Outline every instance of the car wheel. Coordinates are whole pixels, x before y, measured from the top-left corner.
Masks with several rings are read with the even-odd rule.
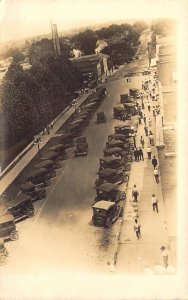
[[[127,174],[123,179],[124,182],[128,182],[129,178],[129,176]]]
[[[5,265],[7,257],[6,255],[0,255],[0,266],[1,266]]]
[[[55,176],[56,178],[56,171],[51,171],[50,173],[50,177],[54,178]]]
[[[28,209],[27,207],[26,214],[29,219],[30,218],[34,216],[34,209],[30,207]]]
[[[112,220],[111,219],[107,219],[105,225],[106,228],[110,228],[112,225]]]
[[[99,171],[100,171],[104,169],[103,167],[99,167]]]
[[[13,242],[14,241],[18,240],[19,238],[18,232],[17,231],[13,231],[12,233],[11,231],[10,238]]]
[[[95,184],[97,186],[101,185],[100,184],[100,183],[99,179],[96,179]]]
[[[46,190],[41,190],[43,191],[40,191],[38,195],[38,199],[40,200],[46,197]]]
[[[50,186],[50,180],[49,179],[45,179],[44,183],[46,187]]]
[[[97,223],[95,217],[93,215],[92,219],[93,225],[96,226],[97,226]]]

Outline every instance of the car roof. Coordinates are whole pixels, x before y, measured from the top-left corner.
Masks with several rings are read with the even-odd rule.
[[[121,140],[113,140],[106,142],[111,145],[115,144],[119,144],[117,143],[122,144],[123,144],[125,143]]]
[[[86,104],[85,107],[86,108],[88,108],[93,106],[97,103],[95,102],[91,102],[93,103]]]
[[[46,174],[48,172],[46,168],[38,168],[40,169],[36,169],[30,172],[28,176],[28,177],[35,176],[39,174]]]
[[[51,159],[56,158],[60,155],[58,153],[54,151],[51,151],[46,153],[42,156],[42,159],[46,159],[45,158],[48,160],[49,159],[50,161],[50,158],[53,158]]]
[[[21,186],[22,191],[23,190],[30,190],[35,188],[35,185],[34,184],[30,182],[27,182],[25,183]]]
[[[47,167],[54,164],[55,163],[51,160],[44,160],[44,161],[37,163],[34,167],[38,169]]]
[[[65,133],[59,136],[59,138],[63,140],[64,139],[71,137],[72,137],[72,133]]]
[[[117,189],[117,185],[115,184],[110,183],[106,182],[108,183],[104,183],[99,186],[96,187],[97,190],[106,191],[107,192],[112,190]]]
[[[119,160],[120,162],[121,158],[120,157],[116,157],[108,156],[109,157],[104,157],[99,160],[103,160],[107,162],[118,161]]]
[[[115,203],[110,201],[108,201],[102,200],[97,202],[91,207],[94,208],[103,209],[107,210],[113,206],[115,205]]]
[[[140,90],[137,88],[130,88],[129,91],[135,92]]]
[[[110,154],[111,153],[115,153],[121,151],[122,153],[122,149],[118,147],[106,148],[108,147],[104,148],[104,150],[103,151]]]
[[[52,145],[54,146],[50,147],[50,150],[55,151],[53,150],[60,149],[64,149],[64,146],[61,144],[55,144],[57,145]]]
[[[125,137],[124,134],[117,133],[114,133],[109,135],[111,137],[119,137],[117,136],[121,137]]]
[[[108,175],[106,176],[113,174],[114,173],[118,173],[118,170],[111,168],[107,168],[102,170],[101,170],[97,173],[100,175]]]
[[[21,193],[17,195],[15,199],[12,200],[7,203],[8,206],[11,207],[18,205],[23,202],[31,200],[31,196],[27,195],[23,193]]]

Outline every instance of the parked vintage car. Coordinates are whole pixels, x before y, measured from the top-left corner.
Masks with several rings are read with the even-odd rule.
[[[17,219],[21,217],[26,216],[29,218],[33,216],[34,216],[34,207],[32,201],[31,196],[27,195],[23,193],[19,193],[13,200],[7,202],[7,208],[9,212],[13,215],[14,219]]]
[[[102,200],[100,201],[99,201],[92,206],[93,212],[92,221],[94,226],[103,226],[107,228],[111,227],[114,222],[118,219],[118,217],[122,215],[122,208],[118,205],[113,202],[109,201]]]
[[[96,114],[97,116],[97,122],[100,123],[106,122],[106,117],[103,111],[101,111]]]
[[[113,116],[115,119],[126,120],[130,120],[131,118],[131,114],[128,113],[124,107],[114,107],[113,110]]]
[[[65,152],[65,147],[61,144],[57,144],[55,145],[51,147],[50,146],[50,151],[54,152],[58,152],[60,156],[60,159],[64,160],[68,159],[68,155],[66,151]]]
[[[104,183],[99,186],[96,187],[97,196],[96,197],[94,201],[97,202],[101,200],[105,200],[114,202],[116,203],[122,200],[125,200],[126,196],[125,192],[118,189],[117,185],[110,183],[106,182],[108,183]]]
[[[81,135],[83,128],[82,124],[69,124],[66,128],[66,130],[65,130],[67,134],[71,134],[73,138],[77,136]]]
[[[129,89],[129,92],[130,96],[134,98],[135,99],[141,98],[140,97],[140,90],[136,88],[133,88]]]
[[[93,103],[86,104],[84,107],[84,108],[89,110],[93,113],[96,109],[97,107],[97,103],[95,102],[91,102]]]
[[[115,126],[114,127],[115,133],[120,134],[124,134],[126,138],[133,136],[131,135],[135,133],[134,128],[133,128],[129,125],[117,125]]]
[[[52,161],[53,163],[53,168],[60,168],[61,166],[62,157],[61,157],[60,153],[53,151],[49,151],[51,152],[48,152],[42,155],[40,159],[40,161],[49,160],[47,161]]]
[[[122,149],[126,148],[125,147],[125,143],[121,140],[114,140],[116,139],[109,141],[106,142],[106,147],[109,148],[118,147]]]
[[[51,160],[44,160],[34,166],[35,169],[39,169],[44,168],[48,170],[48,175],[49,173],[50,178],[52,178],[56,177],[56,170],[55,172],[56,164]]]
[[[115,140],[120,140],[124,142],[124,143],[128,143],[129,142],[129,138],[126,138],[124,134],[117,134],[116,133],[108,135],[108,141]]]
[[[128,114],[132,115],[132,116],[137,114],[136,106],[135,103],[125,103],[123,104],[125,109]]]
[[[122,104],[125,103],[132,103],[133,101],[133,100],[129,94],[129,93],[125,94],[120,95],[120,101]]]
[[[7,207],[3,206],[3,207],[4,208],[0,207],[0,238],[4,239],[2,240],[7,240],[9,239],[13,241],[17,240],[19,239],[19,235],[17,230],[16,229],[15,221],[13,215],[7,211]]]
[[[39,200],[40,200],[46,197],[46,192],[45,188],[40,186],[36,186],[32,183],[31,182],[27,182],[21,186],[20,192],[30,196],[32,200],[32,202]]]
[[[129,171],[131,168],[131,164],[130,162],[126,162],[123,158],[112,156],[106,156],[108,157],[104,157],[98,160],[100,161],[99,171],[108,168],[113,168],[119,170],[125,171]]]
[[[98,174],[99,178],[95,180],[95,185],[98,186],[106,182],[117,184],[122,184],[120,183],[127,182],[129,179],[129,172],[123,172],[123,171],[110,168],[106,168],[98,172]]]
[[[117,157],[123,158],[125,162],[131,162],[132,160],[132,155],[133,153],[129,151],[123,150],[122,149],[118,147],[113,147],[115,148],[105,148],[103,151],[104,157],[114,156]]]
[[[30,172],[27,178],[27,181],[31,182],[36,185],[40,184],[44,184],[45,187],[46,185],[46,187],[50,185],[50,178],[48,170],[45,168],[39,168],[41,169],[36,169]]]
[[[81,137],[77,137],[75,140],[76,144],[81,144],[79,143],[84,144],[82,143],[87,144],[88,147],[87,139],[86,136],[79,136]]]
[[[88,144],[86,143],[77,143],[76,146],[75,152],[75,156],[80,156],[84,155],[86,156],[88,152]]]

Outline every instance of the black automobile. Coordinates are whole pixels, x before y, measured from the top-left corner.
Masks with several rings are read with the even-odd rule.
[[[114,107],[113,110],[113,116],[115,119],[126,120],[130,120],[131,118],[131,114],[128,114],[128,113],[124,107]]]
[[[40,161],[49,160],[53,162],[53,168],[60,168],[61,166],[61,162],[62,158],[59,152],[51,151],[49,152],[48,152],[42,155],[44,156],[41,156]]]
[[[50,178],[52,178],[56,177],[56,172],[55,167],[56,169],[56,164],[51,160],[44,160],[34,166],[35,169],[39,169],[44,168],[48,170],[48,175],[49,173]]]
[[[31,196],[21,193],[20,193],[12,200],[7,203],[7,208],[9,212],[13,215],[14,219],[17,219],[21,217],[26,216],[29,218],[33,216],[34,216],[34,207],[33,205]]]
[[[122,215],[122,208],[118,205],[113,202],[109,201],[102,200],[100,201],[99,201],[92,206],[93,212],[92,221],[94,226],[103,226],[107,228],[111,227],[114,222]]]
[[[136,106],[135,103],[125,103],[123,104],[125,109],[128,114],[132,115],[132,116],[137,114]]]
[[[101,111],[96,114],[97,116],[97,123],[101,123],[106,122],[106,117],[103,111]]]
[[[63,145],[65,149],[68,148],[73,147],[73,134],[71,133],[66,133],[62,134],[59,138],[59,142]]]
[[[94,201],[97,202],[101,200],[104,200],[111,201],[116,203],[122,200],[125,200],[126,196],[125,192],[119,190],[116,184],[114,184],[106,182],[96,187],[97,196],[96,197]]]
[[[119,157],[108,156],[100,159],[99,160],[100,162],[99,171],[108,168],[113,168],[119,170],[125,171],[129,171],[131,168],[131,163],[129,162],[127,162],[123,159]]]
[[[119,157],[124,159],[124,161],[129,162],[133,161],[132,160],[132,157],[133,153],[129,151],[123,150],[122,149],[118,147],[113,147],[115,148],[107,148],[103,149],[103,151],[104,157],[115,156],[115,157]]]
[[[91,112],[92,113],[96,110],[97,106],[97,102],[96,101],[85,105],[84,108]]]
[[[126,138],[131,137],[134,132],[134,131],[133,127],[132,129],[130,125],[118,125],[114,126],[115,133],[120,134],[124,134]]]
[[[83,128],[82,124],[69,124],[66,128],[66,133],[71,134],[73,138],[77,136],[81,135]]]
[[[130,95],[127,93],[128,94],[124,94],[120,95],[120,101],[122,104],[125,103],[132,103],[133,101]]]
[[[46,197],[46,191],[44,187],[36,186],[32,183],[31,182],[27,182],[21,186],[21,188],[20,192],[30,196],[32,200],[32,202],[39,200],[40,200]]]
[[[1,207],[0,205],[0,238],[4,239],[2,240],[7,240],[9,239],[13,241],[17,240],[19,239],[19,235],[17,229],[16,231],[16,226],[15,221],[13,215],[9,212],[7,210],[7,206],[6,206]]]
[[[50,178],[49,171],[45,168],[39,168],[41,169],[36,169],[30,172],[28,176],[27,181],[31,182],[36,185],[43,184],[45,185],[43,186],[47,186],[46,187],[50,185]]]
[[[121,140],[114,140],[116,139],[109,141],[106,142],[106,147],[109,148],[118,147],[122,149],[126,148],[125,147],[125,143]]]
[[[129,142],[129,138],[126,138],[124,134],[119,134],[116,133],[108,135],[108,141],[115,140],[120,140],[124,142],[124,143],[128,143]]]
[[[129,172],[123,172],[123,171],[110,168],[106,168],[98,172],[98,174],[99,178],[95,180],[95,185],[98,186],[106,182],[117,184],[122,184],[120,183],[127,182],[129,179]]]
[[[141,98],[140,97],[140,90],[136,88],[133,88],[129,89],[129,92],[130,96],[134,98],[135,99]]]
[[[86,136],[79,136],[81,137],[77,137],[75,140],[75,143],[77,144],[81,144],[79,143],[83,144],[83,143],[88,145]]]
[[[88,144],[86,143],[76,143],[75,154],[75,156],[87,156],[88,150]]]
[[[68,159],[68,155],[66,151],[65,152],[65,147],[61,144],[57,144],[55,145],[51,147],[50,146],[50,151],[54,152],[58,152],[60,156],[61,161],[62,160],[64,160]]]

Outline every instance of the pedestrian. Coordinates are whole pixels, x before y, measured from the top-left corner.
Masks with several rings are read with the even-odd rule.
[[[54,121],[53,123],[53,120],[50,124],[50,127],[52,131],[53,129]]]
[[[138,152],[137,148],[135,148],[134,153],[135,161],[138,161]]]
[[[46,129],[47,131],[48,136],[50,133],[50,127],[51,126],[47,125]]]
[[[150,104],[149,100],[147,104],[148,110],[150,113]]]
[[[150,128],[152,126],[152,122],[150,118],[149,117],[148,123]]]
[[[147,148],[148,159],[151,159],[151,151],[152,153],[151,148],[149,145]]]
[[[159,183],[159,171],[157,165],[154,169],[154,173],[153,171],[155,179],[157,184]]]
[[[159,249],[161,249],[162,256],[163,258],[163,262],[166,269],[167,269],[168,265],[168,252],[165,246],[163,246]]]
[[[145,126],[146,124],[146,118],[145,113],[143,117],[144,121]]]
[[[150,130],[149,135],[150,146],[152,144],[153,136],[152,132]]]
[[[148,136],[148,126],[145,125],[144,127],[145,135]]]
[[[127,84],[129,82],[129,78],[127,77],[126,76]]]
[[[136,187],[136,186],[135,184],[132,190],[132,197],[134,202],[137,202],[138,201],[138,197],[139,195],[138,191]]]
[[[134,231],[135,231],[137,239],[141,238],[141,233],[140,228],[141,228],[140,224],[139,224],[137,219],[135,219]]]
[[[142,124],[141,119],[142,119],[140,115],[138,117],[139,126],[140,125]]]
[[[138,154],[139,160],[144,160],[143,152],[141,146],[138,151]]]
[[[142,109],[146,108],[144,106],[143,97],[141,100],[141,105]]]
[[[158,201],[155,195],[156,194],[152,194],[151,202],[153,209],[154,212],[156,209],[157,214],[158,212]]]
[[[143,149],[144,147],[144,142],[145,144],[144,139],[141,135],[140,142],[142,146]]]
[[[154,168],[155,170],[155,168],[158,164],[158,162],[156,158],[155,159],[155,155],[154,157],[153,155],[152,164]]]

